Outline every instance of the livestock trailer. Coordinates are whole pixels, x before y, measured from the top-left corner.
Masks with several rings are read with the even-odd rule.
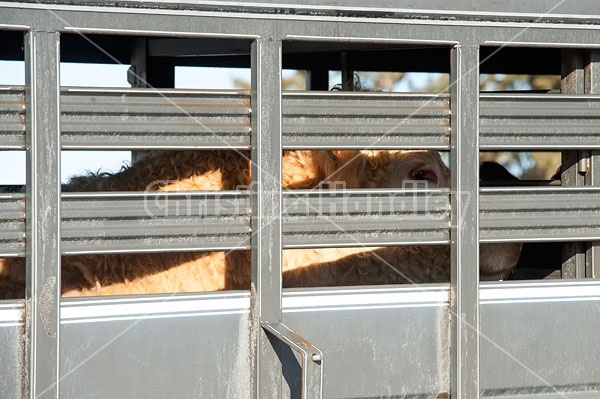
[[[121,2],[43,0],[0,2],[0,59],[23,62],[25,85],[0,86],[0,150],[26,152],[25,191],[0,194],[0,257],[26,259],[25,297],[0,301],[0,390],[2,398],[276,398],[280,397],[373,398],[596,398],[600,393],[599,345],[600,295],[598,248],[600,226],[600,5],[594,0],[472,1],[404,0],[361,2],[346,0],[255,2],[130,0]],[[65,150],[251,150],[253,185],[246,191],[147,194],[140,192],[61,193],[60,163]],[[61,256],[178,251],[226,251],[251,250],[252,286],[249,290],[112,297],[60,298]],[[430,149],[448,152],[452,179],[450,189],[412,190],[406,202],[401,191],[347,190],[316,199],[310,190],[291,193],[281,189],[282,149]],[[282,289],[281,255],[284,249],[413,245],[450,245],[452,281],[440,284]],[[558,184],[482,185],[479,176],[480,153],[538,151],[559,153],[562,165]],[[484,282],[479,279],[479,243],[520,242],[541,249],[528,266],[539,270],[556,261],[555,278]],[[446,73],[447,89],[432,93],[352,91],[355,71]],[[175,89],[175,71],[178,66],[248,68],[252,86],[247,90]],[[61,87],[60,70],[63,62],[128,64],[131,88],[92,87]],[[560,80],[560,90],[484,92],[479,88],[482,74],[554,75]],[[305,71],[306,91],[282,90],[283,69]],[[374,197],[390,198],[383,212],[361,212]],[[328,91],[330,71],[341,71],[343,91]],[[333,204],[342,200],[354,211],[338,215]],[[290,212],[302,200],[303,212]],[[215,206],[217,198],[231,206]]]

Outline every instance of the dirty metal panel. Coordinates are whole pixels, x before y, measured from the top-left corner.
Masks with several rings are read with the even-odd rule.
[[[283,148],[374,148],[414,149],[418,148],[449,149],[450,121],[449,99],[448,95],[422,94],[341,93],[285,93],[283,97]]]
[[[24,194],[0,194],[0,256],[13,256],[25,254],[25,198]]]
[[[484,94],[480,96],[481,122],[481,148],[489,150],[495,149],[528,150],[534,149],[557,150],[572,148],[600,148],[600,133],[597,128],[600,120],[600,97],[595,95],[505,94]]]
[[[61,139],[63,149],[159,149],[180,148],[185,149],[214,148],[250,148],[250,98],[248,93],[229,91],[160,90],[152,89],[81,89],[71,88],[62,90],[61,101]]]
[[[253,348],[250,344],[255,332],[248,323],[250,301],[248,293],[181,295],[82,300],[63,300],[61,310],[61,385],[60,398],[98,397],[103,398],[193,398],[197,397],[232,398],[250,398]]]
[[[108,3],[113,7],[124,8],[133,4],[134,9],[145,7],[152,9],[196,11],[213,11],[235,13],[248,13],[288,17],[296,15],[310,17],[316,19],[329,17],[370,18],[388,19],[417,17],[425,20],[443,18],[447,24],[457,20],[507,22],[530,22],[534,17],[536,21],[563,23],[567,22],[596,23],[600,20],[600,12],[594,0],[582,0],[574,5],[558,3],[552,0],[539,0],[524,4],[520,3],[493,2],[481,4],[470,1],[448,3],[437,0],[431,0],[415,2],[407,0],[383,1],[372,2],[365,6],[363,2],[355,0],[336,0],[320,1],[314,0],[300,2],[296,0],[249,2],[240,3],[221,1],[204,2],[200,3],[189,1],[168,2],[164,0],[134,0],[126,3]],[[88,3],[95,6],[100,4],[94,1],[56,0],[42,0],[40,4],[46,3],[82,6]],[[21,0],[16,3],[30,1]]]
[[[352,245],[376,245],[442,243],[448,243],[449,217],[449,197],[448,190],[439,189],[435,190],[386,190],[306,191],[302,190],[288,191],[284,193],[284,208],[285,222],[283,226],[284,248],[317,247],[330,247]]]
[[[200,250],[249,249],[250,229],[249,193],[222,191],[218,192],[122,193],[63,193],[62,198],[62,254],[133,252],[165,250]],[[315,191],[297,190],[285,192],[283,214],[283,240],[285,248],[352,246],[361,245],[428,244],[448,243],[448,190],[379,190]]]
[[[285,290],[283,296],[283,322],[293,330],[302,332],[303,337],[323,351],[324,368],[323,383],[323,398],[334,398],[424,397],[449,391],[449,333],[450,317],[448,307],[449,294],[446,286],[417,286],[398,288],[373,288],[310,290]],[[285,397],[292,397],[299,389],[299,365],[292,364],[283,372],[288,386]]]
[[[481,304],[481,387],[485,396],[514,397],[527,397],[522,395],[540,393],[547,397],[592,398],[600,392],[600,369],[597,362],[600,357],[600,346],[593,344],[600,322],[600,283],[596,281],[514,284],[483,284],[480,292]]]
[[[0,149],[25,149],[25,95],[23,86],[0,86]]]
[[[481,205],[481,242],[489,242],[505,240],[520,241],[551,241],[596,240],[600,237],[599,227],[600,223],[600,190],[596,187],[538,187],[534,188],[508,188],[504,189],[488,188],[481,189],[480,201]]]
[[[249,198],[248,194],[230,191],[208,193],[196,192],[99,193],[95,194],[62,194],[62,253],[66,254],[163,251],[168,250],[219,250],[235,248],[242,249],[249,249],[250,227]]]
[[[3,398],[10,399],[20,399],[24,397],[23,392],[25,372],[26,368],[25,364],[24,331],[24,307],[22,301],[0,301],[0,343],[0,359],[2,359],[2,372],[0,372],[0,390]]]

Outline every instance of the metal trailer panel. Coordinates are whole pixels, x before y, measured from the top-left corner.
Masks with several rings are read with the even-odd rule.
[[[182,250],[198,251],[203,250],[250,249],[250,206],[248,194],[230,191],[208,192],[130,193],[63,194],[62,209],[62,254],[171,251]]]
[[[24,255],[25,251],[25,194],[0,194],[0,256],[5,256]]]
[[[481,291],[481,382],[485,396],[515,397],[528,394],[540,393],[545,397],[598,397],[600,393],[600,369],[597,364],[600,357],[600,347],[593,342],[600,323],[600,285],[597,281],[591,282],[574,282],[499,284],[483,284]],[[588,391],[586,395],[576,396],[577,391]]]
[[[346,93],[342,92],[308,93],[299,94],[283,93],[283,148],[374,148],[414,149],[418,148],[449,149],[450,121],[449,97],[443,94]]]
[[[80,4],[71,6],[15,3],[3,5],[6,10],[0,23],[11,29],[25,29],[24,21],[42,23],[48,29],[74,33],[92,33],[142,35],[164,35],[196,37],[252,38],[269,36],[285,27],[285,32],[280,36],[295,40],[315,38],[340,42],[358,40],[364,42],[388,42],[437,45],[462,42],[497,46],[510,43],[514,46],[540,46],[551,47],[570,46],[586,46],[597,47],[597,34],[598,24],[589,13],[575,21],[558,18],[552,25],[542,17],[531,22],[531,16],[522,16],[513,19],[501,18],[485,23],[460,18],[455,20],[435,20],[422,13],[392,15],[389,19],[360,18],[342,13],[329,16],[314,12],[310,15],[278,14],[227,13],[222,10],[200,11],[187,6],[185,10],[176,10],[176,6],[171,1],[163,9],[103,7],[88,8]],[[50,20],[45,9],[50,8],[58,18]],[[81,12],[87,10],[96,12],[92,18]],[[186,23],[192,17],[197,17],[193,23]],[[549,38],[548,31],[553,28],[553,36]]]
[[[250,148],[250,100],[247,94],[229,91],[214,91],[130,89],[71,89],[62,89],[61,107],[62,149],[69,149],[152,149]],[[285,93],[283,97],[283,148],[426,148],[449,150],[449,99],[446,94],[335,93]],[[596,126],[600,117],[600,100],[597,95],[501,94],[481,94],[481,148],[489,150],[505,149],[522,150],[555,150],[581,148],[598,148],[600,139]],[[8,149],[24,148],[24,109],[21,88],[0,87],[0,117],[4,120],[0,145]]]
[[[496,46],[507,44],[521,46],[580,47],[597,47],[598,18],[594,2],[584,0],[581,15],[575,15],[577,7],[568,15],[557,14],[561,8],[551,9],[549,2],[540,0],[532,4],[517,6],[512,13],[503,12],[504,3],[497,2],[482,11],[443,11],[444,21],[440,17],[440,13],[433,10],[417,10],[413,4],[411,11],[397,10],[390,14],[371,9],[369,15],[350,9],[348,3],[335,2],[336,8],[312,6],[287,15],[286,9],[259,5],[251,11],[238,4],[213,3],[218,7],[207,10],[207,4],[195,5],[189,2],[179,7],[172,3],[146,2],[122,3],[139,6],[128,9],[112,7],[95,7],[96,14],[87,14],[82,3],[67,7],[53,2],[50,6],[55,18],[48,18],[48,11],[38,4],[0,4],[7,12],[0,17],[3,28],[24,30],[23,20],[35,27],[28,35],[46,38],[55,35],[54,31],[75,32],[83,25],[85,32],[93,32],[147,35],[184,35],[209,37],[213,35],[256,35],[263,41],[275,34],[275,46],[279,46],[281,38],[297,40],[334,40],[338,43],[357,42],[404,43],[438,45],[459,42],[465,53],[453,49],[453,73],[456,77],[461,67],[474,65],[474,49],[482,44]],[[449,362],[452,378],[448,385],[455,391],[464,388],[457,396],[478,397],[477,359],[478,338],[461,327],[462,318],[455,321],[451,343],[456,344]],[[463,317],[463,310],[474,328],[478,327],[479,308],[475,290],[476,260],[472,262],[455,263],[451,310]],[[264,245],[259,253],[266,261],[253,271],[260,295],[258,305],[265,305],[270,315],[279,316],[281,307],[277,308],[279,299],[277,283],[279,262],[277,252],[270,252]],[[460,121],[458,125],[453,121],[454,132],[475,132],[473,118],[469,119],[468,110],[477,105],[476,86],[472,77],[466,86],[453,91],[453,117]],[[464,164],[466,181],[453,184],[454,189],[465,189],[475,195],[477,163],[473,161],[474,149],[467,146],[467,136],[461,135],[457,141],[462,148],[453,148],[454,154],[470,161]],[[281,65],[281,60],[275,60],[274,46],[265,51],[267,70],[254,68],[255,79],[265,72],[269,77],[259,84],[259,99],[266,100],[271,94],[279,102],[279,90],[267,79],[273,79]],[[58,346],[46,339],[41,334],[32,336],[34,360],[55,360]],[[476,230],[470,237],[454,233],[456,261],[464,255],[473,260],[477,239]],[[41,257],[50,261],[33,270],[51,274],[56,271],[58,254],[56,250],[40,247],[48,255]],[[281,149],[280,137],[270,137],[269,141],[257,145],[268,152],[267,159],[274,160],[273,154]],[[48,173],[41,176],[57,175],[57,156],[54,146],[49,154],[36,154],[41,160],[48,159],[52,162]],[[268,213],[270,204],[281,205],[267,190],[261,193],[268,201],[254,202],[256,208]],[[268,242],[269,236],[275,237],[276,247],[280,249],[282,242],[279,232],[281,225],[277,220],[277,228],[260,237],[262,244]],[[263,108],[257,120],[277,125],[282,119]],[[48,242],[58,245],[59,220],[53,215],[43,219],[56,227]],[[39,375],[33,374],[34,381],[41,384],[50,379],[53,369],[44,372],[44,367],[36,365]],[[268,369],[266,374],[262,365],[258,370],[261,374],[277,378],[279,370]],[[466,215],[476,228],[478,211],[472,209]],[[545,15],[517,14],[516,12],[546,11],[538,7],[549,6]],[[32,284],[34,297],[45,293],[40,284]],[[49,118],[48,131],[58,124],[56,112]],[[257,270],[262,271],[271,267],[275,268],[273,275],[262,275],[256,278]],[[53,326],[56,319],[56,308],[49,307],[49,321]],[[39,53],[42,62],[38,67],[52,63],[43,53]],[[453,197],[453,209],[461,209],[460,199]],[[519,318],[525,326],[531,320],[523,313]],[[566,324],[574,319],[564,316],[559,323],[573,328]],[[60,100],[53,91],[49,102],[55,104]],[[34,319],[34,326],[44,326],[46,320]],[[552,343],[560,342],[562,336],[551,336]],[[49,86],[57,86],[55,76],[51,76]],[[44,207],[35,208],[36,215],[41,216]],[[421,7],[436,6],[436,2],[426,2]],[[466,8],[477,8],[475,4],[465,3]],[[268,167],[278,169],[276,164],[266,162]],[[50,206],[51,211],[55,213],[59,206]],[[50,195],[46,200],[54,201],[56,196]],[[40,110],[33,108],[38,116],[42,117]],[[454,177],[461,176],[453,167]],[[558,355],[549,360],[561,361]],[[143,8],[157,6],[155,11]],[[574,339],[583,339],[582,335],[575,335]],[[544,323],[537,318],[533,317],[534,322]],[[193,23],[187,23],[191,17],[195,17]],[[556,317],[546,311],[546,317]],[[57,390],[53,396],[58,396],[62,390]],[[51,141],[58,129],[49,136]],[[386,3],[371,6],[390,6]],[[32,237],[38,245],[39,237]],[[48,46],[54,52],[56,45]],[[544,363],[541,367],[553,367]],[[34,317],[38,316],[34,306]],[[590,367],[596,365],[592,359]],[[536,303],[528,300],[527,305]]]
[[[253,344],[251,340],[249,312],[250,301],[248,293],[231,293],[216,295],[176,295],[159,297],[98,299],[89,301],[64,300],[61,309],[60,398],[191,398],[208,396],[218,398],[250,398],[252,385]]]
[[[577,240],[584,241],[597,240],[600,235],[598,228],[600,224],[600,192],[598,187],[540,187],[536,188],[482,189],[480,198],[481,204],[481,241],[489,242],[494,241],[570,241]]]
[[[120,6],[125,7],[213,11],[228,11],[232,13],[259,13],[268,16],[275,14],[312,16],[314,18],[326,16],[330,17],[341,16],[379,19],[398,17],[408,18],[418,14],[421,18],[440,19],[446,23],[458,19],[480,21],[520,21],[530,22],[532,18],[543,21],[552,21],[560,23],[575,21],[582,23],[592,23],[600,18],[600,11],[594,0],[583,0],[575,5],[559,3],[549,0],[539,0],[526,4],[519,4],[506,0],[485,4],[481,4],[475,0],[448,3],[437,0],[431,0],[415,2],[410,0],[379,1],[366,5],[356,0],[330,0],[322,2],[314,0],[300,2],[288,0],[281,1],[270,0],[258,2],[244,2],[212,1],[199,4],[191,0],[183,0],[176,3],[168,3],[163,0],[132,0]],[[92,0],[75,1],[71,0],[50,1],[45,0],[38,3],[99,6],[99,2]],[[22,4],[32,0],[20,0]]]
[[[252,138],[252,170],[253,182],[251,191],[252,199],[252,229],[253,233],[251,258],[252,278],[251,293],[254,297],[251,310],[253,319],[260,327],[264,323],[275,323],[281,321],[282,265],[282,199],[281,176],[282,172],[281,141],[281,96],[282,42],[270,36],[257,39],[252,45]],[[256,345],[254,356],[253,391],[252,398],[279,397],[281,390],[280,360],[266,333],[262,327],[251,338]]]
[[[64,149],[146,149],[171,148],[187,149],[210,148],[250,148],[250,96],[246,93],[226,91],[163,90],[149,89],[122,89],[118,90],[100,89],[71,89],[62,89],[61,102],[61,141]]]
[[[310,191],[300,190],[284,192],[283,235],[284,248],[319,247],[331,247],[342,246],[444,243],[448,242],[449,216],[449,207],[448,190],[405,189],[401,190],[380,190]]]
[[[62,254],[134,252],[154,251],[248,249],[251,232],[250,198],[248,192],[218,192],[128,193],[62,194]],[[296,190],[283,192],[283,248],[354,246],[361,245],[394,245],[427,243],[432,244],[449,243],[449,199],[447,190],[353,190],[330,192]],[[517,188],[483,188],[480,195],[481,242],[515,241],[592,241],[600,238],[597,227],[600,223],[599,215],[598,189],[594,187],[521,187]],[[0,199],[1,218],[0,231],[2,254],[6,256],[24,255],[24,198],[22,194],[5,194]]]
[[[64,300],[61,309],[61,333],[65,344],[61,346],[61,397],[114,397],[164,397],[164,393],[175,392],[182,398],[214,391],[218,397],[245,397],[248,380],[244,378],[249,345],[248,325],[249,294],[231,293],[78,300]],[[441,286],[420,287],[289,290],[283,296],[283,321],[322,348],[327,361],[325,368],[325,397],[340,398],[421,395],[448,392],[449,336],[448,288]],[[600,316],[600,290],[597,282],[558,283],[483,284],[481,290],[482,309],[481,388],[484,397],[514,398],[536,393],[545,398],[562,397],[549,385],[573,398],[592,397],[598,388],[597,350],[586,341],[598,324]],[[3,305],[1,333],[15,346],[3,346],[9,357],[20,358],[22,339],[22,303]],[[298,386],[298,366],[293,363],[285,371],[284,394],[292,396]],[[573,312],[586,314],[576,328],[571,328]],[[20,378],[22,370],[16,370],[11,378]],[[1,374],[10,383],[11,372]],[[553,345],[548,342],[564,342],[571,345]],[[205,368],[204,359],[211,359],[210,365]],[[119,367],[104,367],[118,362]]]
[[[582,148],[591,149],[600,147],[600,134],[597,127],[600,120],[600,97],[596,95],[583,95],[519,94],[481,94],[480,99],[481,117],[480,121],[481,127],[481,149],[489,150],[508,149],[512,151],[540,149],[547,150],[562,150],[572,148]]]
[[[322,350],[324,355],[324,398],[423,397],[449,391],[449,357],[450,317],[448,309],[448,287],[423,286],[402,288],[362,288],[335,290],[296,290],[283,293],[283,321],[291,328],[302,332],[303,336]],[[298,372],[294,364],[283,369],[286,381],[297,381]],[[294,397],[293,392],[286,392],[285,397]]]
[[[61,311],[61,398],[96,397],[196,397],[208,395],[221,398],[246,398],[251,396],[250,366],[254,348],[251,340],[253,325],[248,311],[250,306],[249,293],[227,293],[85,300],[64,299]],[[434,394],[448,391],[448,343],[449,335],[448,288],[434,286],[415,288],[366,288],[288,291],[283,294],[283,321],[323,347],[326,355],[324,397],[349,398]],[[299,366],[289,353],[279,353],[290,360],[283,369],[282,397],[296,397],[299,387]],[[106,364],[119,365],[107,369]]]
[[[451,154],[451,267],[451,294],[450,311],[455,321],[451,326],[451,369],[450,394],[455,399],[464,399],[477,398],[479,391],[479,300],[478,296],[479,270],[479,113],[479,46],[469,45],[458,45],[451,50],[451,74],[450,79],[454,83],[450,89],[452,119]]]
[[[0,391],[4,399],[20,399],[25,397],[26,378],[27,374],[26,370],[27,368],[25,356],[25,340],[24,305],[22,301],[0,301],[0,343],[0,359],[2,359],[2,372],[0,372]]]
[[[5,149],[24,149],[25,145],[25,90],[23,86],[0,86],[0,148]]]
[[[57,398],[59,393],[59,357],[60,317],[59,313],[60,297],[60,114],[59,72],[60,54],[60,37],[58,32],[40,31],[31,31],[25,35],[26,84],[30,89],[26,91],[27,115],[26,142],[27,146],[26,225],[27,236],[26,243],[26,278],[25,295],[28,306],[28,322],[29,394],[36,398]]]

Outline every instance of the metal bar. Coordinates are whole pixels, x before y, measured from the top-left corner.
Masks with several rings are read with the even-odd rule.
[[[585,93],[592,94],[596,94],[600,93],[600,50],[589,50],[586,59],[586,64],[584,70],[584,87]],[[588,244],[586,251],[586,277],[591,278],[596,278],[600,277],[600,241],[595,241]],[[586,176],[586,185],[596,187],[600,186],[600,151],[596,150],[590,152],[589,163],[589,170]]]
[[[148,87],[147,74],[148,48],[148,40],[145,38],[135,38],[131,51],[131,65],[127,72],[127,81],[133,87]],[[146,151],[131,151],[131,162],[134,163],[149,153]]]
[[[416,95],[406,94],[400,95],[396,94],[332,92],[334,93],[283,93],[283,144],[285,148],[405,148],[428,148],[449,149],[450,118],[449,101],[447,95],[421,94]]]
[[[6,86],[0,88],[0,148],[5,149],[25,149],[25,95],[23,86]]]
[[[137,89],[125,89],[116,91],[84,89],[67,89],[62,92],[61,107],[62,143],[64,149],[143,149],[178,148],[187,149],[210,148],[250,148],[250,97],[245,93],[230,91],[200,91]]]
[[[351,64],[351,58],[350,54],[346,51],[342,51],[340,54],[341,76],[341,87],[343,91],[355,91],[355,87],[354,76],[355,72]]]
[[[246,192],[223,191],[219,192],[75,193],[62,193],[61,214],[61,254],[140,252],[183,250],[249,249],[251,231],[250,195]],[[397,245],[410,244],[436,244],[449,243],[449,193],[448,189],[428,190],[357,190],[319,191],[291,190],[282,193],[282,242],[284,248]],[[600,239],[597,227],[600,223],[600,189],[596,187],[551,187],[482,188],[480,194],[480,239],[484,242],[513,241],[594,241]],[[4,255],[24,255],[24,233],[25,199],[22,194],[5,194],[0,197],[0,249]]]
[[[583,94],[585,89],[583,51],[578,49],[563,49],[561,52],[561,92],[565,94]],[[581,251],[581,246],[574,242],[563,244],[562,249],[562,278],[577,278],[581,276],[585,269],[585,260]],[[585,175],[579,172],[579,167],[582,154],[578,151],[562,151],[561,181],[563,186],[581,186],[585,185]]]
[[[59,315],[60,293],[60,178],[59,55],[59,34],[54,32],[32,31],[25,36],[26,77],[27,129],[27,179],[26,198],[27,204],[26,231],[27,272],[26,299],[28,304],[29,350],[29,395],[33,398],[59,398]]]
[[[547,150],[556,150],[588,148],[597,148],[600,142],[597,126],[600,115],[600,97],[591,95],[507,94],[485,94],[480,96],[481,104],[481,148],[493,150],[499,149],[520,150],[542,149]]]
[[[299,334],[293,331],[281,322],[262,322],[261,324],[263,328],[273,336],[293,350],[297,352],[301,355],[301,388],[300,399],[322,398],[323,392],[323,352]]]
[[[257,327],[261,321],[281,322],[282,263],[281,212],[282,208],[281,189],[281,96],[282,41],[271,37],[257,39],[252,45],[252,173],[253,179],[252,192],[252,271],[253,321]],[[257,346],[255,351],[254,390],[254,398],[281,397],[281,366],[276,353],[265,333],[260,329],[254,338]]]
[[[0,194],[0,256],[21,256],[25,255],[25,194]]]
[[[454,321],[452,325],[451,358],[451,397],[457,399],[477,399],[479,395],[479,261],[479,217],[478,183],[479,179],[479,47],[458,45],[451,50],[451,106],[452,110],[451,163],[451,210],[451,292],[451,310]]]
[[[202,250],[249,249],[250,231],[249,196],[244,193],[224,191],[216,193],[187,192],[158,193],[154,192],[138,193],[116,193],[109,195],[100,195],[64,194],[61,208],[62,216],[62,254],[77,254],[168,251],[181,250],[197,251]]]
[[[523,188],[506,189],[490,188],[481,189],[480,206],[480,213],[481,241],[489,242],[506,240],[517,241],[588,241],[600,238],[600,233],[597,228],[600,223],[600,192],[598,187],[573,187],[569,188],[551,187]]]
[[[61,220],[62,254],[118,253],[123,251],[144,252],[187,250],[248,249],[250,237],[250,197],[246,192],[223,191],[219,192],[196,192],[96,193],[92,194],[74,193],[62,193]],[[283,194],[283,243],[285,248],[318,247],[333,247],[351,245],[380,245],[430,243],[449,243],[448,226],[449,203],[447,190],[352,190],[334,192],[293,190]],[[24,198],[22,194],[7,194],[0,197],[0,247],[5,254],[24,254]]]
[[[307,191],[295,190],[284,193],[284,208],[283,243],[285,248],[353,246],[360,245],[377,245],[443,243],[449,242],[449,203],[447,190],[348,190],[344,192],[328,191]]]
[[[249,148],[250,114],[249,96],[240,92],[141,90],[100,91],[88,89],[69,89],[62,92],[63,147],[68,149],[87,148],[109,149],[122,148]],[[446,95],[410,94],[338,93],[283,93],[283,148],[432,148],[444,150],[449,148],[449,99]],[[503,149],[520,150],[542,149],[551,150],[600,148],[600,134],[597,129],[600,112],[600,96],[588,94],[579,95],[485,94],[481,96],[481,148],[491,150]],[[20,91],[7,88],[0,91],[0,105],[6,104],[5,112],[0,111],[0,118],[7,119],[1,129],[8,129],[1,145],[7,148],[20,148],[25,144],[18,129],[24,129],[23,108],[19,105]],[[153,140],[144,142],[144,136]]]

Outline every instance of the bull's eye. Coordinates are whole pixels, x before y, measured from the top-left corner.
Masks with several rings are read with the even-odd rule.
[[[417,169],[413,174],[413,178],[417,180],[425,180],[426,174],[426,172],[422,169]]]

